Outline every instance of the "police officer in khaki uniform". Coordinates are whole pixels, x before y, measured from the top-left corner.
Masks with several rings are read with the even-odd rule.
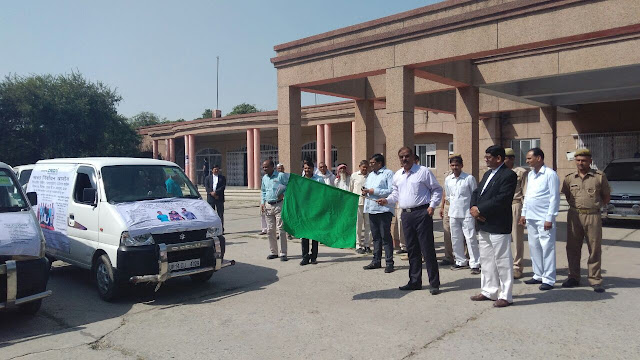
[[[524,226],[520,225],[518,220],[520,219],[528,175],[529,170],[522,167],[514,167],[515,161],[515,154],[513,148],[505,148],[505,152],[506,156],[504,164],[510,169],[516,173],[517,177],[517,184],[512,203],[512,212],[513,216],[512,225],[512,240],[515,245],[514,268],[514,279],[518,279],[522,277],[523,271],[523,265],[522,265],[524,250]]]
[[[601,293],[605,291],[601,284],[601,257],[602,223],[600,212],[601,207],[606,206],[610,200],[610,188],[605,174],[601,171],[589,168],[592,162],[591,152],[587,149],[579,149],[574,154],[577,171],[567,175],[563,181],[562,190],[570,206],[567,216],[567,243],[566,248],[569,267],[569,277],[561,286],[567,288],[578,286],[580,281],[580,263],[582,244],[586,236],[589,253],[588,266],[588,280],[595,292]]]

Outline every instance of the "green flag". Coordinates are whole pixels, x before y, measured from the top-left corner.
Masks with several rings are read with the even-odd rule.
[[[335,248],[354,248],[356,240],[356,228],[358,204],[358,195],[299,176],[295,174],[290,174],[281,215],[285,230],[290,234],[299,238],[306,238],[317,241],[327,246]]]

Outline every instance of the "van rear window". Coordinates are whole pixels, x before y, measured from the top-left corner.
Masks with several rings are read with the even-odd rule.
[[[14,180],[14,178],[9,170],[4,169],[0,169],[0,212],[15,212],[27,209],[27,203],[23,195],[18,182]]]

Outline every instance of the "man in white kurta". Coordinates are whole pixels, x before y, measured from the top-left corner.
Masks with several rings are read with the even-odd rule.
[[[364,213],[364,208],[365,198],[362,194],[362,188],[365,186],[369,167],[369,164],[367,160],[361,160],[359,167],[359,171],[352,174],[350,180],[349,191],[359,195],[356,232],[356,252],[359,254],[372,253],[370,246],[371,246],[371,240],[369,220],[368,214]]]
[[[526,284],[540,284],[540,290],[551,290],[556,280],[556,258],[555,253],[556,231],[556,219],[559,209],[559,179],[557,173],[544,165],[544,154],[540,148],[533,148],[527,154],[527,162],[531,168],[527,180],[527,188],[523,205],[520,223],[527,226],[530,253],[534,275],[532,279],[525,281]]]
[[[472,193],[477,187],[476,179],[472,176],[462,171],[463,165],[463,161],[460,155],[455,154],[449,157],[449,162],[452,173],[445,178],[445,189],[449,202],[449,206],[448,215],[450,219],[450,227],[455,263],[450,269],[455,270],[470,267],[472,274],[480,274],[480,264],[478,242],[476,237],[475,220],[470,213],[470,207]],[[465,257],[464,246],[465,240],[469,251],[469,260]]]

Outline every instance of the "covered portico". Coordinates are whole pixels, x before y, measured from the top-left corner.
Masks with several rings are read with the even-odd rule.
[[[453,137],[453,148],[464,157],[466,170],[478,177],[484,167],[480,152],[488,146],[497,143],[504,144],[505,119],[514,115],[531,118],[525,121],[547,155],[547,163],[559,169],[572,168],[563,153],[575,150],[575,140],[567,137],[577,132],[586,117],[585,106],[606,107],[606,103],[626,101],[630,113],[640,97],[640,88],[636,80],[640,63],[640,3],[634,0],[600,1],[580,1],[516,0],[507,2],[458,0],[448,1],[275,46],[276,56],[271,59],[278,72],[278,142],[280,161],[290,168],[297,163],[301,129],[301,92],[321,93],[354,100],[354,159],[366,158],[376,151],[392,157],[401,146],[413,146],[416,131],[417,113],[420,109],[438,113],[452,113],[456,116],[447,126]],[[375,107],[383,108],[380,121],[384,142],[378,142],[374,133]],[[626,131],[640,130],[637,123],[627,124],[618,117],[612,119],[611,128]],[[398,162],[390,161],[391,169],[399,168]]]

